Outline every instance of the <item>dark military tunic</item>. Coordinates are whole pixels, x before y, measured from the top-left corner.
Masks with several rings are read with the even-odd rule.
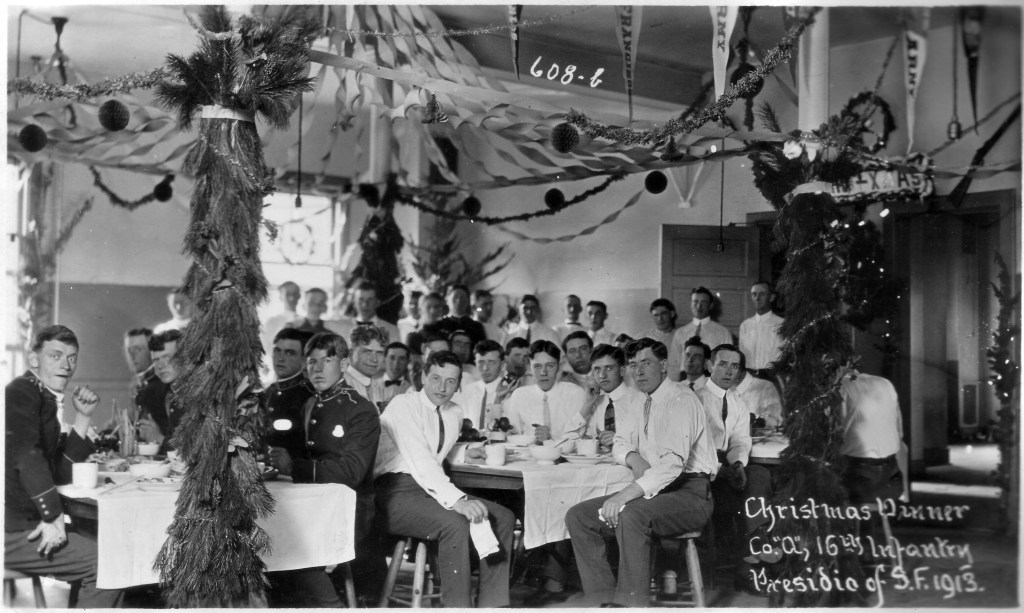
[[[285,448],[292,458],[305,456],[306,440],[304,424],[304,406],[309,399],[314,396],[315,391],[308,379],[300,373],[292,378],[272,383],[267,390],[267,428],[266,442],[268,446]]]

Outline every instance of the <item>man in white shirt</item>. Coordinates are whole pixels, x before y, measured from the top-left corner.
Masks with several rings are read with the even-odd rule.
[[[743,528],[740,542],[748,543],[768,520],[762,514],[752,518],[744,511],[745,503],[749,498],[768,500],[771,496],[771,475],[764,466],[748,464],[752,442],[750,434],[750,413],[745,403],[730,390],[738,374],[742,369],[742,354],[734,345],[724,344],[715,348],[712,353],[710,379],[700,393],[709,431],[720,465],[712,485],[716,504],[715,515],[725,521],[737,521]],[[735,588],[751,592],[749,562],[743,559],[743,553],[736,552]]]
[[[288,324],[298,318],[297,306],[302,294],[299,286],[291,281],[286,281],[278,287],[278,294],[282,309],[278,312],[268,317],[262,324],[262,336],[264,348],[267,355],[271,355],[273,347],[273,340],[276,334]]]
[[[559,381],[576,384],[585,389],[592,385],[589,377],[591,369],[590,355],[594,344],[587,332],[580,330],[571,333],[563,340],[562,347],[565,357],[565,361],[568,368],[563,368],[559,376]]]
[[[533,377],[530,371],[529,343],[523,338],[514,337],[509,339],[505,346],[505,357],[504,361],[505,371],[503,378],[513,391],[519,387],[533,384]]]
[[[566,297],[564,308],[565,320],[561,323],[553,326],[553,329],[558,336],[558,342],[563,341],[570,334],[577,331],[584,331],[587,329],[580,323],[579,318],[582,311],[582,306],[581,299],[575,295],[571,294]]]
[[[447,336],[438,324],[445,314],[446,306],[443,297],[435,292],[430,292],[421,296],[419,300],[419,328],[402,339],[411,351],[412,376],[414,384],[418,381],[421,367],[424,359],[423,350],[424,337],[428,335],[433,338],[442,337],[446,340]]]
[[[617,462],[631,468],[636,480],[614,495],[600,497],[577,504],[567,514],[566,523],[575,553],[587,605],[607,603],[611,606],[647,607],[650,597],[652,538],[703,529],[712,513],[713,505],[708,478],[715,469],[715,456],[699,400],[692,392],[667,380],[667,348],[660,342],[645,337],[628,346],[627,355],[640,394],[626,407],[617,408],[613,454]],[[606,556],[605,538],[614,538],[618,543],[619,559],[617,582]]]
[[[538,299],[532,295],[525,295],[519,304],[520,320],[509,331],[509,336],[523,338],[530,344],[539,340],[545,340],[557,344],[562,340],[555,331],[540,322],[541,311]]]
[[[360,325],[353,329],[350,336],[351,360],[344,374],[346,382],[362,396],[371,402],[379,411],[383,411],[384,406],[384,387],[382,377],[378,376],[384,361],[384,348],[386,344],[385,334],[381,329],[371,326]]]
[[[694,318],[692,322],[683,326],[675,331],[669,353],[669,377],[674,381],[680,381],[681,363],[685,342],[692,337],[696,336],[709,347],[713,349],[722,344],[729,344],[733,342],[732,335],[725,327],[711,319],[710,315],[714,297],[710,290],[700,285],[691,291],[691,311]]]
[[[781,339],[777,330],[784,320],[771,310],[771,303],[775,296],[769,283],[764,281],[758,281],[751,286],[750,293],[755,311],[755,315],[743,321],[739,328],[739,348],[746,357],[748,370],[761,377],[769,377],[769,365],[780,356]]]
[[[586,308],[586,313],[589,324],[589,328],[587,331],[593,341],[594,345],[603,344],[614,345],[617,334],[604,327],[606,321],[608,316],[607,307],[604,302],[594,300],[588,302]]]
[[[599,439],[600,447],[611,450],[616,429],[616,412],[623,410],[634,402],[640,392],[625,383],[625,352],[619,348],[605,343],[595,347],[591,354],[591,379],[598,390],[588,389],[588,395],[593,394],[593,402],[589,404],[593,415],[580,414],[581,423],[587,436]]]
[[[907,448],[903,440],[902,418],[896,391],[891,382],[882,377],[858,372],[854,370],[844,375],[842,384],[841,427],[844,438],[840,453],[848,459],[843,481],[853,504],[874,502],[876,498],[905,500],[909,490],[907,479]]]
[[[507,415],[515,433],[534,434],[538,443],[548,440],[560,440],[564,438],[578,438],[578,433],[567,428],[574,416],[582,410],[587,395],[584,389],[572,383],[558,382],[558,368],[561,352],[555,343],[547,341],[535,341],[530,348],[530,365],[535,383],[515,390],[510,397]]]
[[[399,331],[399,337],[392,340],[404,343],[410,333],[414,332],[419,329],[419,322],[420,316],[419,301],[422,295],[422,291],[412,290],[407,293],[405,301],[405,308],[406,316],[397,322],[397,327]]]
[[[504,354],[503,346],[492,340],[488,339],[476,344],[474,350],[475,362],[480,378],[463,387],[460,393],[464,402],[465,417],[471,420],[475,429],[486,430],[505,414],[503,407],[511,394],[511,384],[501,376]]]
[[[742,365],[740,370],[737,374],[732,389],[735,396],[745,403],[754,419],[754,427],[776,428],[782,425],[783,419],[783,409],[781,400],[775,385],[771,382],[752,375]],[[741,350],[741,357],[745,357]]]
[[[328,295],[323,289],[314,287],[307,290],[303,297],[304,316],[293,321],[287,326],[297,328],[303,331],[314,333],[330,331],[335,331],[326,327],[322,317],[327,311]]]
[[[683,371],[684,375],[681,379],[681,383],[698,394],[708,380],[707,371],[711,356],[711,349],[696,337],[692,337],[686,341],[684,348]]]
[[[653,327],[644,332],[639,335],[640,338],[647,337],[664,343],[667,347],[671,347],[673,337],[674,333],[677,328],[677,313],[674,304],[669,300],[665,298],[658,298],[651,303],[649,310],[652,319]]]
[[[490,291],[483,289],[474,290],[473,297],[473,319],[479,323],[484,327],[486,338],[495,341],[503,346],[507,341],[507,334],[498,326],[491,322],[493,311],[494,299]]]
[[[385,348],[384,361],[385,374],[382,381],[383,389],[383,401],[385,408],[394,396],[404,393],[412,386],[408,373],[408,368],[410,357],[410,352],[407,346],[400,342],[392,342]]]
[[[177,330],[184,331],[192,319],[194,308],[193,302],[185,292],[181,290],[175,290],[167,293],[167,300],[168,308],[172,315],[172,319],[156,325],[153,329],[153,334],[158,334],[171,330]]]
[[[383,346],[392,341],[401,341],[397,326],[378,317],[376,313],[380,303],[376,288],[371,282],[365,281],[357,286],[353,296],[356,313],[356,318],[343,318],[327,322],[327,327],[335,331],[344,338],[349,338],[356,327],[365,326],[371,326],[379,328],[385,335]]]
[[[424,362],[424,387],[422,391],[396,396],[381,417],[382,433],[374,469],[378,508],[382,511],[382,524],[387,533],[438,542],[438,571],[443,590],[443,606],[465,608],[473,606],[472,594],[470,522],[489,521],[501,547],[499,551],[481,560],[479,564],[480,578],[477,605],[482,608],[509,606],[509,562],[512,550],[513,513],[500,505],[468,496],[454,486],[444,471],[442,463],[458,438],[464,413],[462,408],[450,401],[460,381],[461,365],[454,353],[442,351],[431,355]]]

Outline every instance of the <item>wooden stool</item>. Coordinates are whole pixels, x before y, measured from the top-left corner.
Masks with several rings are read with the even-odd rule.
[[[650,601],[651,606],[676,606],[688,604],[701,608],[706,606],[704,586],[695,540],[703,535],[701,531],[692,531],[671,537],[664,537],[679,542],[684,549],[688,578],[687,582],[673,584],[675,571],[669,569],[662,575],[663,580],[661,589],[653,588]],[[657,548],[652,548],[652,573],[654,568],[653,559],[656,554]]]
[[[435,590],[432,574],[427,567],[427,546],[425,542],[411,537],[401,537],[395,546],[386,577],[384,586],[378,606],[384,608],[388,607],[392,602],[413,608],[421,608],[424,600],[431,604],[435,600],[440,600],[441,594],[439,589]],[[396,586],[397,578],[403,559],[405,551],[415,545],[415,562],[412,585],[408,587],[402,586]],[[401,590],[409,594],[408,598],[394,595],[395,590]]]
[[[21,579],[31,579],[33,587],[36,608],[47,608],[45,599],[41,583],[39,576],[26,574],[13,570],[4,568],[3,591],[3,595],[5,607],[9,608],[13,606],[15,587],[15,581]]]

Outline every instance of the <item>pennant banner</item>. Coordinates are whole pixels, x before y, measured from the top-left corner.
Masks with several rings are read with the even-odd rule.
[[[564,235],[556,238],[539,238],[531,237],[516,231],[509,229],[502,225],[491,226],[495,229],[505,233],[521,240],[531,241],[540,244],[546,244],[558,242],[569,242],[579,237],[592,234],[600,228],[617,220],[620,215],[626,210],[638,203],[645,190],[643,188],[633,196],[620,208],[595,225],[587,228],[575,234]]]
[[[914,144],[916,99],[918,93],[927,55],[927,36],[930,18],[930,8],[925,8],[905,9],[904,20],[904,66],[905,84],[907,96],[906,104],[907,120],[908,145],[907,149],[908,153],[912,150]]]
[[[737,18],[739,7],[734,5],[728,6],[709,6],[713,23],[712,53],[715,88],[715,96],[717,100],[724,94],[728,81],[726,71],[729,57],[731,36]]]
[[[510,37],[512,48],[512,59],[515,73],[517,80],[520,79],[519,58],[519,24],[522,11],[522,5],[515,4],[508,7],[508,18],[510,26]]]
[[[984,7],[974,6],[960,9],[960,17],[962,21],[962,43],[968,66],[969,83],[973,117],[975,124],[977,124],[976,99],[977,87],[977,76],[982,29],[982,20],[984,13]]]
[[[631,124],[633,120],[633,111],[632,96],[639,37],[642,19],[642,6],[620,6],[616,8],[618,21],[617,36],[623,59],[623,77],[626,89],[628,104],[628,119]]]

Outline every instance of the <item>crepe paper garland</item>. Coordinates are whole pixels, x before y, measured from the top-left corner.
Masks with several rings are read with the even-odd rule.
[[[164,202],[169,201],[173,194],[173,190],[170,183],[174,181],[174,174],[169,174],[155,186],[152,193],[154,197],[157,201]]]
[[[124,104],[116,100],[109,100],[100,106],[98,117],[101,125],[106,129],[110,131],[119,131],[123,129],[128,125],[130,117],[128,109]]]
[[[668,182],[665,174],[660,171],[654,171],[645,176],[645,188],[649,193],[657,195],[663,192],[667,187]]]
[[[567,116],[567,120],[575,125],[585,134],[594,138],[601,138],[630,146],[646,146],[650,143],[662,141],[673,135],[690,133],[712,120],[720,120],[737,98],[753,90],[781,63],[789,60],[793,49],[801,34],[814,20],[815,15],[822,7],[814,7],[808,10],[808,14],[792,27],[776,46],[770,50],[762,57],[760,65],[752,72],[743,77],[732,89],[726,92],[711,106],[704,109],[685,121],[669,120],[663,127],[642,131],[605,125],[591,119],[582,113],[571,111]]]
[[[555,126],[551,134],[551,143],[553,148],[560,153],[570,153],[579,143],[579,133],[576,127],[566,121]]]
[[[474,217],[478,216],[482,209],[481,201],[474,196],[469,196],[462,202],[462,212],[469,217]]]
[[[40,151],[45,148],[48,142],[48,137],[46,132],[39,126],[35,124],[30,124],[22,128],[18,135],[18,141],[26,151],[33,153]]]
[[[538,238],[529,236],[502,226],[497,226],[497,230],[503,232],[521,240],[526,240],[541,244],[548,244],[558,242],[569,242],[581,236],[585,236],[593,234],[602,227],[616,221],[622,213],[639,202],[643,193],[643,189],[635,194],[619,209],[615,211],[598,223],[574,234],[569,234],[554,238]]]
[[[126,209],[130,211],[135,209],[156,199],[156,188],[150,193],[134,201],[127,201],[122,198],[106,185],[97,169],[93,166],[88,167],[94,178],[94,185],[107,195],[113,205]]]
[[[564,207],[566,202],[564,194],[558,188],[554,188],[547,191],[544,196],[545,205],[551,210],[556,211]]]

